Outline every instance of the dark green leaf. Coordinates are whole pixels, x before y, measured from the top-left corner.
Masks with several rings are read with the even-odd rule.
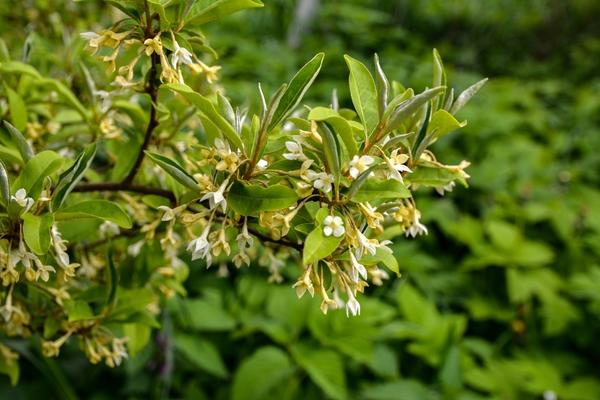
[[[293,189],[279,184],[273,185],[267,188],[257,185],[247,185],[240,182],[235,182],[232,186],[229,192],[228,202],[232,209],[241,215],[247,216],[256,215],[262,211],[274,211],[284,209],[296,203],[299,197]]]
[[[293,371],[293,367],[287,354],[279,348],[269,346],[260,348],[249,357],[244,360],[236,372],[233,380],[232,395],[232,400],[259,400],[269,398],[268,395],[273,388],[284,380]]]
[[[175,161],[170,158],[163,156],[159,154],[146,151],[146,155],[155,163],[171,176],[178,182],[190,189],[194,191],[199,191],[199,187],[195,179],[189,174]]]
[[[377,91],[375,83],[371,74],[366,66],[359,61],[345,54],[344,57],[350,71],[349,80],[349,84],[352,101],[357,112],[364,127],[366,136],[367,137],[375,130],[379,122],[379,110]]]
[[[121,206],[114,202],[105,200],[88,200],[61,209],[55,213],[55,219],[58,221],[85,218],[95,218],[110,221],[124,228],[131,228],[132,224],[129,215],[123,210]]]

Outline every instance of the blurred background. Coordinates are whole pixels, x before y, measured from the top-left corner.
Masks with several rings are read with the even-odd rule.
[[[147,398],[216,399],[491,399],[600,400],[600,247],[600,2],[593,0],[419,0],[265,0],[265,8],[243,12],[206,27],[206,37],[218,53],[223,87],[236,104],[253,106],[257,98],[256,81],[273,91],[319,50],[326,53],[325,65],[306,102],[329,102],[335,88],[342,104],[350,105],[344,52],[369,63],[376,51],[389,77],[419,91],[431,82],[431,50],[437,48],[445,62],[451,84],[458,92],[485,76],[491,79],[459,116],[469,123],[459,134],[447,136],[433,147],[442,162],[451,164],[470,159],[471,188],[457,188],[443,197],[425,190],[417,200],[430,235],[413,240],[400,238],[393,245],[403,276],[366,291],[361,317],[347,319],[342,311],[324,317],[311,299],[296,300],[291,278],[279,285],[266,282],[267,270],[229,268],[230,276],[223,280],[212,270],[193,268],[186,284],[188,298],[170,301],[159,332],[125,364],[116,369],[90,365],[79,352],[65,350],[57,360],[41,361],[34,355],[22,361],[20,386],[11,389],[8,379],[0,376],[0,398],[63,398],[69,392],[88,399]],[[76,92],[83,79],[76,65],[86,56],[78,33],[102,28],[115,19],[115,13],[102,1],[23,0],[18,2],[0,1],[0,34],[13,58],[30,60],[39,69],[69,82]],[[290,264],[289,278],[298,273]]]

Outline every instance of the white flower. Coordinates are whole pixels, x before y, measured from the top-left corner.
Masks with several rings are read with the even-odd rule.
[[[391,154],[389,158],[383,154],[384,158],[388,166],[388,170],[386,171],[386,175],[388,179],[394,179],[403,182],[403,179],[401,173],[404,172],[413,172],[410,168],[404,164],[408,160],[408,156],[404,154],[398,154],[399,149],[395,149]]]
[[[358,276],[362,277],[363,280],[367,280],[367,271],[364,265],[360,264],[356,257],[354,255],[352,251],[349,252],[350,256],[350,260],[352,268],[352,272],[351,276],[354,282],[358,282]]]
[[[362,258],[362,255],[366,252],[372,255],[375,255],[377,249],[380,245],[376,239],[368,239],[364,234],[357,230],[358,241],[359,243],[359,247],[356,254],[358,258]]]
[[[324,193],[329,193],[332,189],[333,182],[334,180],[333,175],[322,172],[318,173],[311,170],[308,170],[306,174],[309,180],[313,181],[313,188],[320,190]]]
[[[98,39],[101,37],[95,32],[84,32],[80,33],[80,36],[86,40],[90,41],[90,40],[94,39]]]
[[[285,145],[289,153],[284,153],[283,156],[285,159],[292,160],[297,160],[302,161],[307,160],[307,158],[304,154],[302,150],[302,146],[298,143],[294,141],[287,141],[286,140]]]
[[[268,164],[267,160],[261,159],[257,162],[256,166],[258,170],[263,170],[267,168]]]
[[[211,244],[208,240],[208,235],[210,231],[210,225],[207,225],[201,235],[197,238],[192,240],[187,247],[187,251],[192,251],[192,260],[195,260],[201,258],[205,259],[208,268],[212,261],[212,257],[210,252],[211,248]]]
[[[120,234],[120,230],[118,226],[118,225],[113,222],[109,221],[106,221],[100,225],[99,229],[99,233],[101,238],[106,238],[115,236]]]
[[[34,201],[31,197],[27,197],[27,194],[25,188],[21,188],[17,190],[15,194],[11,196],[11,200],[15,202],[20,206],[24,208],[23,212],[27,212],[33,205]]]
[[[456,185],[454,181],[452,181],[447,184],[448,185],[437,187],[435,189],[437,193],[443,196],[445,193],[446,192],[452,192],[455,185]]]
[[[353,317],[354,316],[360,315],[360,304],[350,290],[348,290],[348,298],[349,298],[346,304],[346,311],[347,317],[349,317],[351,313]]]
[[[169,221],[175,218],[175,214],[174,210],[167,206],[159,206],[158,209],[162,211],[163,211],[163,215],[161,219],[161,221]]]
[[[350,166],[349,171],[350,176],[355,179],[363,172],[367,170],[371,164],[375,161],[373,157],[366,155],[358,157],[356,154],[350,162]]]
[[[546,400],[557,400],[558,398],[555,392],[551,390],[547,390],[543,392],[543,399]]]
[[[223,212],[226,212],[227,205],[227,201],[224,196],[224,192],[229,181],[229,178],[226,178],[220,186],[217,191],[213,192],[209,192],[204,195],[201,199],[201,201],[209,200],[209,206],[210,210],[212,210],[219,206],[221,206]]]
[[[332,234],[336,237],[341,237],[345,232],[344,224],[342,218],[338,216],[333,216],[329,215],[324,219],[324,223],[323,232],[325,236],[331,236]]]
[[[141,240],[137,242],[128,246],[127,251],[129,255],[133,257],[137,257],[141,251],[142,247],[144,246],[145,242],[144,240]]]
[[[414,217],[412,225],[406,230],[405,234],[407,237],[410,236],[414,238],[418,235],[424,234],[428,234],[428,231],[425,225],[424,225],[420,222],[420,218],[421,214],[420,214],[419,210],[415,209],[414,213]]]
[[[173,43],[176,50],[172,53],[171,59],[171,63],[173,68],[177,69],[179,64],[182,63],[188,65],[193,64],[192,55],[190,51],[183,47],[180,47],[178,43],[174,39]]]

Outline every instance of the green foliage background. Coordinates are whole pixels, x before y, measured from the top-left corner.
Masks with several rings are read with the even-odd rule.
[[[369,291],[360,317],[348,319],[341,311],[324,317],[310,299],[297,300],[289,280],[281,285],[267,283],[264,269],[230,269],[230,278],[220,278],[211,270],[193,268],[186,284],[188,298],[172,300],[162,318],[162,328],[145,348],[116,370],[90,365],[79,352],[65,350],[57,361],[41,361],[33,355],[22,363],[20,385],[13,389],[6,378],[1,379],[0,398],[66,398],[72,395],[90,399],[132,398],[239,399],[538,399],[553,392],[562,400],[600,399],[600,353],[596,341],[600,331],[600,79],[597,74],[600,57],[600,4],[594,0],[478,1],[324,0],[295,48],[288,45],[287,34],[294,22],[296,0],[272,0],[262,10],[241,12],[207,28],[206,35],[222,61],[222,84],[237,103],[255,97],[258,80],[271,91],[316,52],[326,51],[326,62],[307,99],[326,101],[335,87],[343,104],[350,104],[344,52],[366,61],[377,51],[390,78],[422,90],[430,81],[431,47],[438,48],[459,91],[485,75],[491,79],[460,116],[470,122],[460,135],[450,136],[436,144],[448,164],[470,159],[471,188],[457,188],[442,200],[420,199],[419,205],[431,234],[416,240],[400,239],[393,246],[404,276]],[[112,11],[100,4],[52,0],[29,0],[20,2],[0,2],[0,33],[13,56],[24,53],[23,44],[30,45],[29,60],[38,68],[70,83],[75,91],[84,84],[76,67],[82,58],[92,62],[76,35],[99,27],[112,18]]]

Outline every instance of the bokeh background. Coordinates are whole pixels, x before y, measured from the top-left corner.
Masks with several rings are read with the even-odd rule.
[[[343,53],[368,62],[377,51],[390,78],[421,91],[431,80],[431,52],[434,47],[442,54],[451,84],[459,91],[485,76],[491,79],[459,116],[469,122],[460,134],[447,136],[433,147],[443,163],[470,160],[471,188],[458,188],[444,197],[423,190],[417,201],[430,235],[413,240],[400,238],[392,245],[404,276],[368,290],[360,317],[347,319],[343,311],[324,317],[311,299],[296,300],[291,278],[279,285],[266,282],[266,269],[229,269],[229,278],[218,277],[215,270],[192,268],[186,286],[188,298],[172,300],[161,317],[162,329],[124,365],[116,369],[90,365],[78,351],[65,349],[57,360],[43,360],[32,353],[23,358],[20,385],[12,389],[7,378],[0,377],[0,398],[21,399],[39,398],[134,399],[163,398],[200,399],[491,399],[600,400],[600,137],[600,2],[593,0],[419,0],[266,0],[265,8],[243,12],[206,27],[206,36],[219,55],[223,87],[236,104],[254,105],[257,98],[256,81],[273,90],[316,52],[325,51],[327,59],[317,82],[310,90],[307,102],[328,102],[335,88],[342,104],[350,105]],[[77,64],[95,62],[85,52],[78,34],[110,24],[117,16],[103,1],[25,0],[0,2],[0,36],[12,58],[28,60],[41,70],[68,82],[76,93],[83,80]],[[289,278],[297,272],[289,259]]]

